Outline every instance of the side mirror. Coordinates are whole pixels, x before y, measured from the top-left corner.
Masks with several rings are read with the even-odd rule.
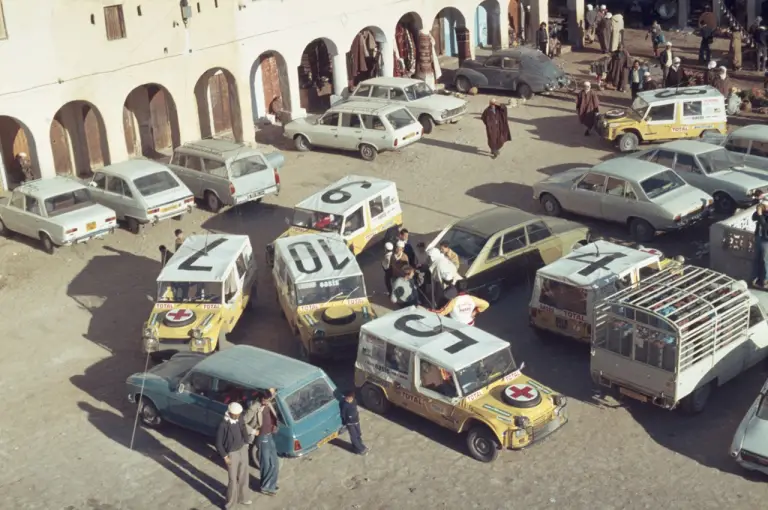
[[[184,392],[185,390],[185,386],[183,383],[179,383],[178,388],[177,386],[176,392],[180,394]]]
[[[88,185],[88,186],[92,188],[96,188],[97,187],[97,183],[94,181],[90,181]]]

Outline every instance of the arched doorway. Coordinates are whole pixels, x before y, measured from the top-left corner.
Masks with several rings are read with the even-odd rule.
[[[435,18],[431,29],[431,33],[435,41],[435,49],[438,55],[443,55],[459,57],[460,61],[470,57],[471,53],[469,46],[469,31],[466,25],[466,21],[463,15],[458,9],[451,7],[447,7],[439,11]]]
[[[222,68],[214,68],[205,72],[197,81],[194,91],[196,99],[201,134],[201,138],[229,138],[239,142],[242,142],[242,120],[235,78],[230,72]]]
[[[369,26],[360,31],[354,38],[347,56],[348,86],[353,89],[360,82],[370,78],[384,76],[384,51],[390,51],[383,29],[373,26]]]
[[[255,119],[262,119],[279,120],[284,112],[290,112],[291,104],[289,80],[287,67],[284,57],[276,51],[267,51],[258,56],[252,67],[251,78],[252,100]]]
[[[507,13],[508,17],[509,43],[510,46],[522,45],[523,26],[522,25],[523,15],[522,11],[524,4],[519,0],[508,0],[508,9]]]
[[[180,145],[180,138],[176,105],[171,95],[163,86],[156,84],[146,84],[135,88],[127,97],[124,104],[123,113],[124,132],[128,154],[132,156],[143,156],[155,159],[160,159],[169,155],[174,147]]]
[[[501,31],[500,14],[501,10],[499,0],[484,0],[478,6],[475,13],[475,24],[474,29],[475,37],[474,43],[476,47],[499,49],[501,48]]]
[[[341,94],[342,90],[337,90],[334,84],[338,82],[335,75],[340,71],[334,64],[335,57],[339,54],[335,44],[327,38],[318,38],[309,43],[302,54],[301,63],[298,69],[300,90],[300,106],[310,112],[322,112],[330,107],[332,94]]]
[[[40,174],[34,137],[28,127],[14,117],[0,115],[0,149],[2,153],[3,175],[2,182],[4,189],[13,189],[25,179],[22,169],[22,158],[27,160],[31,163],[33,175],[39,179]]]
[[[77,100],[67,103],[57,111],[51,123],[50,132],[50,140],[53,156],[55,173],[62,175],[76,175],[80,177],[87,177],[91,175],[93,170],[110,164],[110,159],[105,126],[102,116],[96,107],[89,102]]]
[[[420,16],[413,12],[409,12],[401,17],[396,26],[394,50],[394,76],[401,77],[413,77],[417,72],[419,54],[418,45],[418,40],[419,32],[423,27],[422,21]]]

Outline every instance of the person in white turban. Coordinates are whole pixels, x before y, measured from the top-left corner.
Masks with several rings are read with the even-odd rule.
[[[592,5],[587,5],[587,11],[584,19],[585,21],[586,43],[590,44],[594,41],[595,37],[595,32],[597,27],[598,19],[598,11],[594,10]]]
[[[244,409],[239,402],[230,403],[217,431],[215,443],[217,451],[227,465],[228,479],[226,498],[226,508],[232,508],[239,504],[250,505],[252,501],[248,500],[248,468],[249,464],[248,447],[248,436],[245,424],[241,417]]]

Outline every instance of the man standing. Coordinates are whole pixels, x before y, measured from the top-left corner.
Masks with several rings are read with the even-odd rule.
[[[662,83],[666,85],[667,75],[670,69],[674,62],[674,57],[672,51],[672,42],[667,42],[665,46],[665,50],[661,54],[659,58],[662,71]]]
[[[276,447],[273,435],[277,430],[277,415],[273,405],[273,401],[276,391],[273,387],[259,397],[259,404],[251,406],[246,414],[245,419],[247,430],[255,438],[258,454],[260,469],[260,490],[262,494],[273,496],[277,494],[277,484],[279,469]]]
[[[409,231],[405,228],[401,228],[398,235],[400,241],[404,242],[404,251],[408,259],[409,264],[414,267],[416,266],[416,255],[413,247],[409,241]]]
[[[713,82],[717,73],[716,69],[717,65],[716,61],[712,60],[707,64],[707,69],[704,73],[703,78],[704,85],[712,85]]]
[[[757,69],[760,72],[766,72],[766,60],[768,57],[768,30],[761,24],[756,31]]]
[[[16,158],[19,169],[21,173],[20,178],[21,183],[32,181],[35,177],[30,158],[25,152],[19,152]]]
[[[489,308],[490,304],[486,301],[473,296],[469,295],[467,291],[467,281],[462,279],[456,283],[457,296],[452,299],[441,309],[434,311],[440,315],[447,316],[453,319],[468,325],[474,325],[476,316]]]
[[[165,245],[160,245],[159,248],[161,263],[161,267],[164,267],[173,255],[173,254],[170,250],[169,251]]]
[[[390,268],[392,275],[392,279],[397,278],[403,275],[403,270],[404,266],[409,264],[409,260],[404,250],[405,246],[405,241],[399,240],[395,243],[395,247],[391,257]]]
[[[637,60],[635,60],[632,67],[630,71],[629,82],[632,100],[634,100],[637,96],[638,92],[642,89],[644,81],[645,71],[640,68],[640,62]]]
[[[608,80],[618,92],[624,92],[628,79],[628,74],[629,64],[631,57],[629,53],[624,48],[623,44],[620,44],[617,50],[613,53],[609,67],[609,73]]]
[[[495,98],[491,98],[489,105],[482,114],[481,119],[485,126],[486,130],[488,145],[493,159],[497,158],[503,146],[506,142],[511,140],[507,110],[505,106],[499,104]]]
[[[652,41],[652,45],[653,49],[654,57],[658,57],[658,53],[661,46],[665,42],[665,38],[661,27],[657,20],[654,20],[646,36],[646,40],[650,37]]]
[[[591,44],[595,38],[595,34],[598,18],[598,12],[594,10],[591,4],[586,6],[587,10],[585,17],[586,33],[586,43]]]
[[[681,65],[681,61],[679,57],[674,57],[672,66],[668,69],[664,86],[667,87],[679,87],[687,85],[687,75]]]
[[[394,248],[393,244],[390,242],[385,242],[385,253],[384,257],[382,261],[382,267],[384,271],[385,283],[386,288],[389,296],[392,292],[392,256]]]
[[[547,55],[547,49],[549,38],[546,23],[542,22],[539,27],[536,38],[537,48],[545,55]]]
[[[460,260],[458,256],[450,247],[449,243],[446,241],[440,241],[438,248],[441,253],[459,269],[460,267]]]
[[[589,136],[591,131],[594,127],[599,109],[599,99],[596,93],[592,91],[590,82],[585,81],[583,85],[583,90],[578,93],[576,104],[576,110],[581,124],[586,127],[585,136]]]
[[[417,283],[415,280],[415,269],[407,264],[403,269],[403,275],[395,279],[392,286],[393,287],[390,299],[392,303],[397,305],[401,309],[418,304],[418,292]]]
[[[700,29],[701,38],[699,52],[698,62],[702,64],[711,60],[711,45],[714,39],[714,35],[715,29],[707,24],[705,24]]]
[[[174,241],[175,251],[178,251],[179,249],[183,244],[185,240],[185,237],[183,232],[182,229],[176,229],[174,232],[175,239]]]
[[[369,448],[365,446],[363,442],[359,420],[359,414],[355,398],[355,391],[347,391],[344,395],[344,399],[340,404],[342,423],[346,427],[349,434],[354,453],[361,455],[365,455],[369,452]]]
[[[251,501],[247,499],[248,481],[248,449],[246,428],[244,422],[240,419],[243,409],[241,404],[234,402],[229,405],[223,420],[218,427],[216,438],[216,449],[226,464],[228,473],[228,480],[225,509],[232,509],[236,504],[251,505]]]
[[[610,13],[605,12],[597,24],[597,36],[600,46],[602,54],[608,54],[609,51],[612,28],[610,17],[611,17]]]
[[[765,290],[765,281],[768,274],[768,218],[766,218],[766,206],[763,202],[759,202],[751,219],[756,222],[754,238],[754,255],[752,281],[754,287]]]
[[[721,66],[717,69],[717,73],[712,80],[711,85],[719,91],[723,96],[723,97],[727,98],[730,92],[731,87],[730,80],[727,75],[727,69],[725,66]]]

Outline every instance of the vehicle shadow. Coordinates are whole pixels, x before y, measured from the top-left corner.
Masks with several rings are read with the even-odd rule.
[[[472,154],[485,157],[490,156],[490,152],[486,149],[482,149],[476,146],[456,143],[430,138],[422,137],[418,143],[432,147],[435,147],[439,149],[445,149],[452,150],[468,154]]]
[[[283,126],[271,124],[265,124],[257,127],[255,135],[255,140],[258,144],[271,146],[281,150],[294,150],[294,146],[293,142],[284,136],[284,130]]]
[[[574,111],[574,116],[552,116],[529,119],[515,119],[519,124],[530,126],[532,129],[527,130],[531,138],[551,142],[559,146],[578,148],[590,147],[588,148],[603,150],[607,149],[606,144],[601,138],[593,133],[591,136],[584,136],[584,127],[580,122]]]
[[[533,199],[533,193],[532,186],[510,182],[502,182],[500,183],[487,183],[476,186],[466,191],[466,195],[492,205],[518,208],[529,213],[542,214],[538,205]]]

